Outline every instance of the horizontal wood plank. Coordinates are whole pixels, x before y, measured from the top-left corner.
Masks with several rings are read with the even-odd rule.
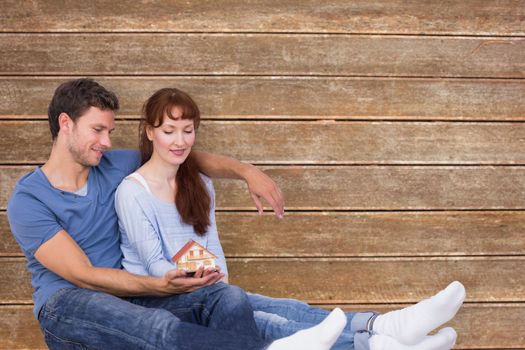
[[[501,167],[405,166],[321,167],[307,167],[291,166],[289,167],[265,167],[266,171],[281,187],[286,195],[286,207],[290,209],[313,210],[323,209],[352,210],[422,210],[483,209],[525,209],[525,167]],[[228,209],[251,209],[253,205],[241,181],[217,180],[218,207]]]
[[[116,2],[92,1],[88,4],[72,2],[64,3],[52,0],[41,0],[37,2],[23,2],[9,0],[3,2],[0,20],[0,30],[6,32],[105,32],[109,31],[178,32],[301,32],[364,33],[439,34],[473,34],[524,35],[525,2],[521,0],[504,0],[496,2],[478,0],[452,1],[423,1],[411,2],[400,0],[371,2],[364,0],[353,1],[335,0],[325,2],[320,7],[318,1],[311,0],[271,1],[247,1],[241,0],[214,2],[194,0],[181,2],[174,0],[157,3],[144,3],[128,0]]]
[[[477,166],[358,166],[336,167],[332,166],[320,167],[290,166],[288,167],[263,167],[267,174],[274,178],[286,195],[286,208],[290,210],[416,210],[521,209],[525,209],[525,166],[503,166],[499,167]],[[254,207],[243,181],[219,180],[216,182],[217,192],[217,208],[229,210],[250,210]],[[21,176],[35,168],[24,166],[0,166],[0,209],[5,209],[9,196],[16,182]]]
[[[519,302],[525,300],[525,276],[522,272],[525,267],[525,257],[494,257],[400,258],[266,258],[262,259],[248,258],[230,258],[228,264],[231,283],[241,286],[248,291],[276,297],[290,297],[317,303],[411,303],[431,295],[454,280],[460,280],[469,292],[467,298],[471,302]],[[31,303],[31,291],[30,277],[25,267],[25,258],[1,258],[0,263],[0,303],[8,304]]]
[[[94,77],[105,86],[118,94],[121,100],[121,114],[126,116],[139,114],[143,103],[155,90],[168,86],[179,87],[192,95],[206,118],[233,118],[340,119],[403,119],[444,120],[525,120],[525,80],[475,79],[471,80],[443,79],[356,78],[284,77],[124,77],[101,78]],[[57,85],[71,78],[41,77],[1,77],[0,82],[0,118],[45,118],[49,102]]]
[[[39,75],[266,75],[385,76],[525,78],[525,38],[476,38],[380,36],[245,34],[247,35],[214,34],[2,34],[0,40],[0,75],[32,74]]]
[[[245,121],[207,121],[202,123],[198,133],[196,149],[214,152],[252,163],[261,164],[501,164],[505,165],[525,164],[525,123],[491,123],[403,122],[293,122]],[[44,163],[48,157],[51,141],[48,123],[43,121],[0,121],[0,164]],[[138,121],[118,121],[112,137],[114,148],[137,148]]]
[[[38,323],[32,312],[32,306],[26,305],[22,306],[16,305],[8,306],[3,304],[0,308],[0,339],[3,339],[0,343],[0,349],[5,350],[23,350],[48,349],[44,341],[43,335]]]
[[[458,340],[454,349],[496,349],[500,348],[515,349],[525,347],[525,305],[521,304],[464,304],[452,322],[446,324],[455,328],[458,333]],[[47,349],[43,340],[42,333],[37,322],[32,313],[31,306],[11,306],[5,305],[0,307],[0,339],[4,339],[0,346],[0,350],[37,349]],[[381,304],[377,305],[339,305],[345,312],[374,310],[380,312],[386,312],[407,306],[405,304],[387,305]],[[323,308],[330,309],[336,305],[327,305]]]
[[[461,256],[522,255],[523,251],[522,235],[525,224],[525,212],[408,212],[386,213],[348,213],[330,212],[308,213],[287,213],[283,220],[277,220],[270,212],[260,217],[254,213],[234,213],[218,212],[217,217],[217,224],[223,246],[227,257],[356,257],[379,256],[441,256],[446,255]],[[0,212],[0,256],[21,256],[22,254],[10,231],[5,212]]]
[[[364,213],[287,213],[282,221],[269,214],[260,217],[252,213],[217,213],[217,224],[225,254],[230,257],[241,256],[298,256],[302,257],[337,256],[424,256],[447,255],[516,255],[523,254],[523,245],[522,238],[525,225],[525,212],[438,212]]]

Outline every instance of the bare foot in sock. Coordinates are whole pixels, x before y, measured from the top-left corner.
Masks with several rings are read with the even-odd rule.
[[[424,337],[422,341],[414,345],[405,345],[399,342],[395,339],[386,335],[374,335],[369,339],[370,350],[450,350],[454,346],[457,336],[456,331],[452,328],[448,327],[442,329],[435,335]]]
[[[347,322],[347,318],[341,309],[336,308],[319,324],[315,326],[298,332],[290,336],[274,341],[268,348],[268,350],[289,350],[293,349],[310,350],[329,350],[336,341],[342,332]]]
[[[373,333],[378,334],[387,335],[406,345],[414,345],[421,342],[428,333],[453,318],[465,299],[465,290],[463,285],[459,281],[454,281],[446,288],[431,298],[422,301],[416,304],[403,309],[390,312],[378,316],[373,325]]]

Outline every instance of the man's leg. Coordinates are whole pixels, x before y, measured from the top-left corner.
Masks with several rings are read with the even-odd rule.
[[[73,349],[86,347],[94,349],[179,349],[264,349],[269,343],[257,337],[252,337],[225,330],[221,331],[184,322],[168,311],[156,308],[146,308],[108,294],[84,289],[74,288],[60,290],[47,301],[40,313],[39,320],[45,335],[46,341],[51,349]]]
[[[260,338],[258,329],[255,323],[252,309],[245,291],[239,287],[223,283],[218,283],[213,285],[201,288],[193,292],[167,297],[148,297],[132,298],[128,299],[131,303],[150,308],[158,308],[166,310],[170,312],[182,321],[196,324],[210,328],[228,330],[240,334],[244,334],[250,337]]]

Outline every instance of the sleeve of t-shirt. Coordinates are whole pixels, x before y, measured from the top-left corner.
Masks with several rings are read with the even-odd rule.
[[[118,149],[120,150],[113,150],[106,153],[106,155],[111,161],[113,163],[120,169],[122,169],[123,173],[127,175],[135,171],[140,165],[140,153],[136,150]]]
[[[211,252],[217,257],[216,264],[220,267],[222,272],[226,275],[228,275],[227,265],[224,253],[222,246],[220,242],[219,236],[216,224],[215,209],[215,192],[212,180],[206,176],[202,175],[203,180],[206,185],[211,200],[210,213],[210,225],[207,232],[208,240],[208,244],[207,249]]]
[[[129,180],[124,180],[117,189],[115,199],[115,206],[119,220],[120,232],[127,237],[131,247],[139,258],[141,264],[145,268],[149,275],[160,277],[164,276],[169,270],[176,269],[176,265],[166,259],[163,253],[161,240],[159,234],[151,223],[143,208],[144,203],[139,202],[139,194],[145,191],[138,185]],[[144,196],[141,200],[144,202]],[[123,251],[124,255],[127,253]]]
[[[12,233],[24,252],[30,256],[33,256],[40,246],[52,238],[63,229],[59,223],[54,213],[46,206],[29,193],[19,192],[15,192],[9,202],[7,210],[8,218]]]

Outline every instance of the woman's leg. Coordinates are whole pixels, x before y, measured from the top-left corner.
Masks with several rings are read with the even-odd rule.
[[[441,292],[412,306],[375,317],[375,313],[346,313],[347,325],[335,345],[333,349],[369,349],[369,336],[373,333],[388,335],[403,344],[412,345],[420,343],[428,333],[454,317],[465,298],[465,291],[460,282],[453,282]],[[296,300],[271,298],[255,294],[248,294],[248,298],[254,310],[254,317],[262,337],[268,341],[292,334],[297,331],[308,327],[319,322],[329,312]]]
[[[464,286],[459,282],[453,282],[443,290],[432,297],[421,301],[416,304],[403,309],[390,312],[378,316],[373,322],[372,329],[374,333],[387,335],[406,345],[413,345],[418,343],[430,332],[436,328],[452,319],[460,308],[464,300],[466,295]]]
[[[294,299],[272,298],[256,294],[252,294],[248,293],[248,299],[254,311],[254,318],[262,338],[266,340],[273,340],[288,336],[300,330],[308,328],[321,322],[330,312],[320,308],[313,307],[303,302]],[[354,337],[356,332],[365,331],[368,320],[375,314],[367,311],[367,313],[345,313],[346,325],[333,347],[334,350],[354,348]],[[364,339],[359,343],[366,345],[356,347],[356,349],[368,349],[367,343],[369,335],[363,333],[356,336]]]

